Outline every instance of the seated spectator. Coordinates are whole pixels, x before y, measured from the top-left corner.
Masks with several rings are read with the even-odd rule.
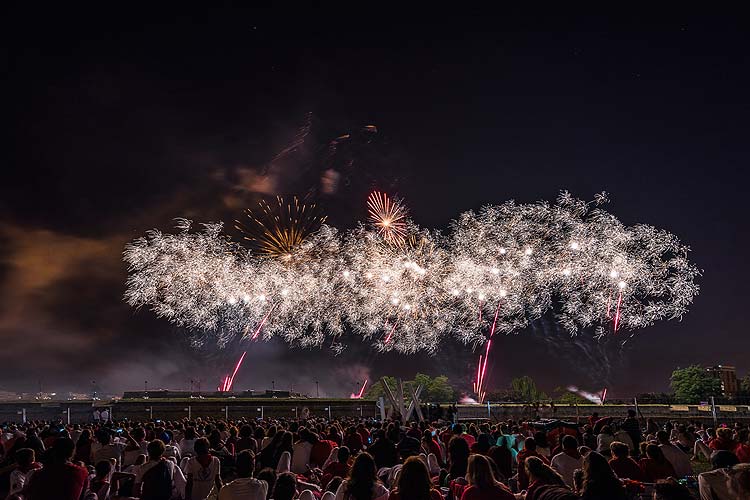
[[[529,437],[524,444],[524,449],[518,453],[517,457],[518,465],[518,481],[520,489],[526,489],[529,485],[529,479],[526,472],[526,468],[524,466],[524,462],[528,457],[535,456],[541,459],[545,464],[549,464],[548,459],[540,454],[536,450],[536,443],[534,437]]]
[[[728,476],[728,491],[730,495],[733,495],[733,498],[740,499],[750,498],[750,464],[743,463],[734,466],[727,472]]]
[[[528,457],[524,463],[529,480],[529,484],[526,496],[526,500],[535,500],[539,490],[544,486],[552,485],[564,487],[565,483],[563,479],[559,474],[546,464],[538,457]]]
[[[735,454],[740,462],[741,463],[750,463],[750,432],[747,428],[743,428],[738,431],[738,443],[734,451]]]
[[[400,472],[395,487],[390,493],[388,500],[443,500],[442,494],[434,488],[427,468],[419,457],[411,457],[406,460]]]
[[[242,451],[237,455],[236,462],[236,470],[237,478],[224,486],[219,493],[219,500],[267,500],[269,486],[267,482],[252,477],[255,466],[255,458],[253,453],[248,449]]]
[[[716,430],[716,438],[709,441],[708,446],[712,451],[720,451],[722,450],[734,452],[738,442],[733,439],[733,433],[732,429],[722,427]]]
[[[583,463],[583,459],[578,450],[578,443],[575,437],[567,435],[562,438],[562,451],[554,456],[551,461],[551,466],[555,471],[561,475],[565,483],[569,487],[573,487],[573,477],[575,470],[582,468]]]
[[[676,477],[681,478],[693,474],[693,469],[688,455],[675,445],[670,442],[668,433],[665,431],[658,431],[656,437],[659,444],[659,447],[666,459],[670,462],[674,469]]]
[[[597,452],[591,451],[584,459],[582,483],[579,492],[583,500],[624,500],[627,496],[625,488],[610,467],[605,457]]]
[[[608,461],[611,468],[620,479],[628,479],[638,481],[643,481],[643,474],[638,463],[629,456],[630,449],[627,445],[621,442],[615,441],[610,446],[613,458]]]
[[[221,467],[219,459],[210,453],[210,444],[206,438],[198,438],[194,444],[195,456],[190,458],[186,464],[185,471],[187,477],[186,482],[186,500],[205,500],[214,488],[220,490],[222,486],[222,480],[220,474]]]
[[[349,476],[340,485],[335,496],[336,500],[387,500],[389,492],[388,489],[378,480],[375,462],[371,455],[365,452],[358,455],[353,464]]]
[[[660,447],[655,444],[649,444],[646,448],[646,457],[641,459],[639,463],[643,476],[645,482],[655,482],[661,479],[665,479],[676,476],[674,468],[671,463],[667,460]]]
[[[292,500],[297,497],[297,480],[296,475],[290,472],[279,474],[276,480],[272,496],[273,500]]]
[[[337,449],[337,460],[330,462],[323,471],[322,483],[327,484],[332,478],[337,476],[343,478],[348,476],[349,472],[349,468],[348,461],[350,457],[350,451],[345,445]]]
[[[11,472],[9,480],[10,483],[9,494],[19,493],[24,487],[33,472],[40,469],[42,465],[35,461],[35,453],[33,449],[27,448],[21,448],[15,452],[16,468]]]
[[[468,487],[464,489],[461,500],[515,500],[515,497],[508,488],[495,479],[489,460],[485,456],[476,454],[469,457],[466,478],[468,482]]]
[[[466,441],[459,436],[453,436],[448,446],[448,474],[445,480],[448,482],[453,479],[465,477],[467,472],[469,455],[470,455],[469,446]]]
[[[264,468],[259,471],[256,475],[257,479],[265,482],[268,484],[268,488],[267,499],[271,499],[273,492],[275,488],[276,478],[277,477],[276,473],[273,469],[269,468]]]
[[[148,461],[136,468],[134,492],[144,498],[157,498],[167,491],[171,495],[174,490],[181,496],[185,494],[186,482],[184,474],[171,460],[166,460],[163,456],[165,445],[161,440],[156,439],[147,444]]]
[[[88,474],[86,469],[70,462],[74,452],[74,442],[68,438],[58,438],[51,447],[49,457],[50,461],[41,469],[32,474],[22,492],[25,500],[79,500],[87,484]]]
[[[608,456],[610,452],[610,446],[615,440],[611,427],[609,425],[605,425],[601,428],[601,432],[597,436],[597,444],[596,451],[603,455]]]
[[[304,427],[299,430],[299,439],[293,446],[291,469],[295,474],[303,474],[307,473],[310,466],[310,462],[311,452],[315,441],[317,441],[317,436]]]
[[[503,480],[509,479],[512,475],[513,455],[509,448],[503,445],[500,445],[491,447],[488,453],[488,457],[492,459],[495,463],[499,472],[500,476],[498,479]]]
[[[728,470],[739,463],[738,459],[731,451],[721,450],[712,455],[711,459],[712,471],[701,473],[698,478],[700,495],[702,499],[730,500],[736,498],[729,493],[729,477]]]

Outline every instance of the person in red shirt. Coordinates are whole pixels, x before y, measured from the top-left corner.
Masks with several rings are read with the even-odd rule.
[[[453,435],[463,438],[467,443],[471,447],[477,440],[471,435],[464,432],[464,428],[462,424],[457,423],[453,425],[452,430]]]
[[[518,453],[517,457],[518,467],[518,477],[519,487],[522,489],[526,489],[529,484],[529,479],[524,463],[527,458],[533,456],[540,458],[544,464],[549,465],[549,460],[536,451],[536,440],[532,437],[528,437],[524,443],[524,449]]]
[[[741,429],[738,433],[738,443],[734,451],[735,455],[739,458],[740,463],[750,463],[750,432],[747,428]]]
[[[737,445],[737,441],[733,440],[733,431],[725,426],[716,430],[716,438],[709,440],[708,446],[711,450],[716,451],[724,450],[733,452]]]
[[[399,473],[397,483],[394,489],[389,494],[388,500],[443,500],[443,496],[440,491],[434,488],[430,478],[427,468],[419,457],[410,457],[404,463]]]
[[[337,461],[333,461],[327,465],[323,471],[322,482],[323,485],[327,485],[333,478],[337,476],[343,478],[347,477],[350,469],[348,463],[350,456],[350,451],[347,447],[343,446],[337,450]]]
[[[671,463],[667,460],[659,446],[654,444],[649,444],[646,448],[646,453],[647,457],[640,460],[639,465],[643,475],[643,479],[647,482],[655,482],[658,480],[676,476],[674,469]]]
[[[76,445],[70,438],[58,438],[50,451],[50,463],[32,475],[27,486],[23,490],[23,497],[27,500],[78,500],[87,483],[88,473],[86,469],[70,462]]]
[[[360,435],[363,443],[365,447],[371,443],[370,439],[371,435],[370,433],[363,423],[361,423],[357,425],[357,431]]]
[[[333,449],[337,446],[335,442],[325,439],[319,439],[316,434],[313,438],[313,444],[310,453],[310,464],[314,467],[322,468],[329,457]]]
[[[361,436],[356,430],[355,426],[350,426],[344,438],[344,444],[350,449],[351,453],[356,454],[363,449],[363,441]]]
[[[439,466],[441,469],[443,467],[443,463],[441,451],[439,444],[435,440],[430,430],[425,430],[422,436],[421,443],[421,447],[423,452],[428,455],[431,453],[435,455]]]
[[[469,459],[467,472],[468,488],[464,489],[461,500],[515,500],[515,497],[508,488],[495,479],[489,460],[484,455],[471,455]]]
[[[643,474],[638,463],[629,456],[629,447],[624,443],[616,441],[609,445],[614,458],[610,459],[608,463],[617,476],[621,479],[629,479],[637,481],[643,481]]]

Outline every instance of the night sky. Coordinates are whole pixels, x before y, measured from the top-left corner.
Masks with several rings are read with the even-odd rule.
[[[663,322],[641,332],[622,357],[613,356],[607,377],[588,360],[559,338],[554,349],[540,339],[556,328],[548,321],[496,343],[489,386],[504,387],[513,376],[531,374],[545,390],[573,383],[595,391],[607,383],[614,397],[667,389],[671,369],[693,363],[737,365],[740,375],[747,373],[750,336],[745,323],[749,285],[746,187],[749,179],[750,37],[739,17],[606,15],[581,17],[490,15],[435,20],[382,10],[375,4],[362,4],[363,12],[217,10],[194,12],[26,12],[10,10],[3,18],[4,114],[7,130],[0,191],[0,391],[89,391],[94,379],[100,391],[115,393],[143,386],[185,388],[190,378],[201,379],[204,388],[215,387],[243,348],[192,350],[183,332],[146,310],[134,311],[122,301],[126,271],[121,259],[122,245],[152,228],[170,230],[174,217],[227,222],[227,232],[236,238],[230,222],[264,196],[308,194],[322,205],[335,225],[349,228],[364,216],[367,190],[384,189],[406,200],[414,220],[426,227],[443,228],[462,211],[512,199],[522,202],[553,200],[563,188],[586,200],[605,189],[613,200],[606,208],[627,224],[648,223],[672,231],[693,249],[692,258],[703,271],[701,294],[682,321]],[[238,388],[290,387],[312,391],[318,378],[322,394],[348,395],[364,376],[444,374],[468,389],[474,357],[466,346],[448,345],[436,356],[377,355],[357,344],[336,359],[326,350],[298,350],[274,343],[253,345],[236,382]],[[271,162],[308,125],[304,140],[294,152]],[[326,145],[347,132],[353,138],[330,155]],[[340,175],[332,187],[321,189],[330,167]],[[363,137],[364,125],[376,125],[377,135]]]

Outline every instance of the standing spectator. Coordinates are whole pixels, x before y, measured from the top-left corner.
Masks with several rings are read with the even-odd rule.
[[[79,500],[87,482],[88,474],[87,469],[71,463],[75,446],[72,440],[68,438],[58,438],[53,445],[49,453],[50,462],[41,469],[33,473],[29,479],[27,486],[23,490],[23,496],[25,500]]]
[[[469,458],[466,478],[468,482],[468,486],[463,492],[460,500],[515,500],[514,495],[502,483],[498,482],[494,476],[489,460],[484,455],[473,455]]]
[[[205,500],[211,492],[213,488],[220,490],[222,486],[222,481],[220,475],[220,462],[218,458],[210,454],[210,446],[207,438],[200,438],[195,441],[194,447],[196,455],[188,460],[186,467],[187,482],[186,487],[186,500]]]
[[[92,461],[92,447],[93,443],[91,437],[91,431],[88,429],[84,429],[80,434],[77,440],[74,457],[74,461],[83,463],[89,465]]]
[[[609,425],[605,425],[601,427],[601,432],[597,436],[597,444],[596,451],[603,455],[608,456],[610,452],[610,447],[611,443],[615,441],[613,433]]]
[[[184,495],[186,487],[186,480],[182,471],[170,460],[164,458],[165,445],[161,440],[156,439],[147,444],[148,461],[136,468],[134,492],[141,494],[141,498],[151,498],[155,499],[169,495],[167,499],[171,497],[174,489],[180,496]]]
[[[17,464],[15,470],[12,471],[9,478],[10,484],[9,492],[11,495],[20,492],[28,481],[33,472],[40,469],[41,465],[35,461],[35,453],[33,449],[27,448],[23,448],[16,451],[15,456]]]
[[[621,428],[628,433],[633,444],[632,452],[635,454],[639,453],[639,446],[642,440],[642,436],[640,424],[636,416],[636,411],[630,408],[627,412],[627,418],[622,423]]]
[[[582,457],[578,451],[578,443],[575,437],[567,435],[562,438],[562,451],[553,457],[551,461],[551,467],[561,475],[566,485],[570,487],[574,485],[573,479],[575,470],[579,469],[583,466],[583,461]]]

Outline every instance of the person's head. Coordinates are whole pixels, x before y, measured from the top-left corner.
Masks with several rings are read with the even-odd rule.
[[[111,440],[111,435],[108,431],[104,429],[99,429],[96,434],[96,438],[97,440],[100,444],[105,446],[109,444]]]
[[[728,489],[733,498],[750,498],[750,464],[746,463],[733,466],[730,470],[727,471],[727,483]]]
[[[139,442],[144,440],[146,436],[146,432],[145,431],[142,427],[138,427],[133,430],[131,434],[134,439]]]
[[[349,448],[345,446],[340,446],[337,452],[337,456],[338,462],[346,465],[350,457],[350,452]]]
[[[66,462],[72,458],[75,448],[74,442],[69,438],[58,438],[54,443],[50,450],[50,456],[53,461],[60,462]]]
[[[102,460],[97,462],[95,466],[95,474],[98,479],[103,479],[108,477],[112,469],[112,463],[108,460]]]
[[[657,441],[661,444],[669,444],[669,435],[666,431],[662,430],[661,430],[656,433],[656,437]]]
[[[21,468],[26,468],[30,466],[35,462],[35,453],[33,449],[27,448],[22,448],[16,451],[15,456],[16,461]]]
[[[448,447],[448,452],[449,458],[451,463],[460,462],[466,462],[470,454],[470,450],[468,444],[464,438],[458,436],[454,436],[450,441]]]
[[[418,457],[410,457],[404,463],[399,474],[397,482],[397,487],[401,498],[419,500],[430,500],[430,492],[432,485],[428,470],[423,461]]]
[[[619,488],[621,483],[610,467],[606,458],[597,452],[592,451],[584,458],[583,471],[583,489],[592,493],[610,488]]]
[[[236,472],[239,477],[244,478],[251,477],[253,471],[255,467],[255,457],[251,450],[243,450],[237,455],[236,460]]]
[[[163,441],[159,439],[155,439],[147,444],[147,449],[148,455],[150,460],[159,460],[162,456],[165,451],[165,445]]]
[[[636,411],[632,409],[628,409],[627,412],[628,418],[634,418],[636,415]]]
[[[476,454],[469,457],[466,478],[469,484],[476,487],[481,491],[489,491],[497,482],[490,463],[488,459],[482,455]]]
[[[357,456],[350,470],[347,485],[347,490],[348,498],[355,500],[370,500],[372,493],[372,489],[377,480],[377,471],[375,462],[373,458],[370,454],[363,452]]]
[[[452,433],[455,435],[459,435],[463,434],[464,430],[463,425],[459,423],[457,423],[452,426]]]
[[[269,467],[265,467],[256,474],[257,479],[265,481],[268,485],[268,491],[267,498],[271,498],[275,487],[276,478],[276,474],[275,470]]]
[[[663,463],[666,459],[661,449],[658,445],[652,443],[647,445],[646,449],[646,453],[647,457],[652,459],[657,462]]]
[[[539,431],[538,431],[534,433],[534,439],[536,446],[543,448],[547,448],[548,446],[546,433]]]
[[[716,434],[718,438],[723,440],[730,441],[732,440],[733,436],[733,430],[729,428],[723,427],[716,429]]]
[[[187,427],[185,430],[184,434],[184,438],[187,440],[192,440],[196,439],[196,432],[194,428],[192,427]]]
[[[691,500],[694,498],[687,487],[678,483],[672,478],[665,480],[660,480],[655,483],[653,493],[653,500]]]
[[[714,452],[711,456],[711,461],[712,469],[719,469],[728,468],[733,466],[739,463],[738,457],[733,453],[729,451],[725,450],[721,450]]]
[[[297,479],[295,474],[288,472],[279,475],[276,479],[273,496],[273,500],[290,500],[294,499],[297,493]]]
[[[569,435],[565,435],[561,441],[561,445],[564,450],[568,451],[572,451],[577,449],[578,445],[577,439],[573,436]]]
[[[621,458],[619,459],[627,458],[629,454],[629,447],[627,444],[617,441],[615,441],[610,444],[610,450],[612,454],[615,458]]]
[[[205,456],[209,454],[210,450],[210,445],[209,440],[204,437],[200,437],[202,438],[197,439],[194,444],[194,448],[196,455],[201,456]]]
[[[536,451],[537,443],[534,437],[528,437],[524,442],[524,448],[531,452],[532,452]]]
[[[561,486],[564,485],[564,481],[560,475],[537,457],[529,457],[523,462],[531,482],[538,480],[543,484],[556,484]]]

